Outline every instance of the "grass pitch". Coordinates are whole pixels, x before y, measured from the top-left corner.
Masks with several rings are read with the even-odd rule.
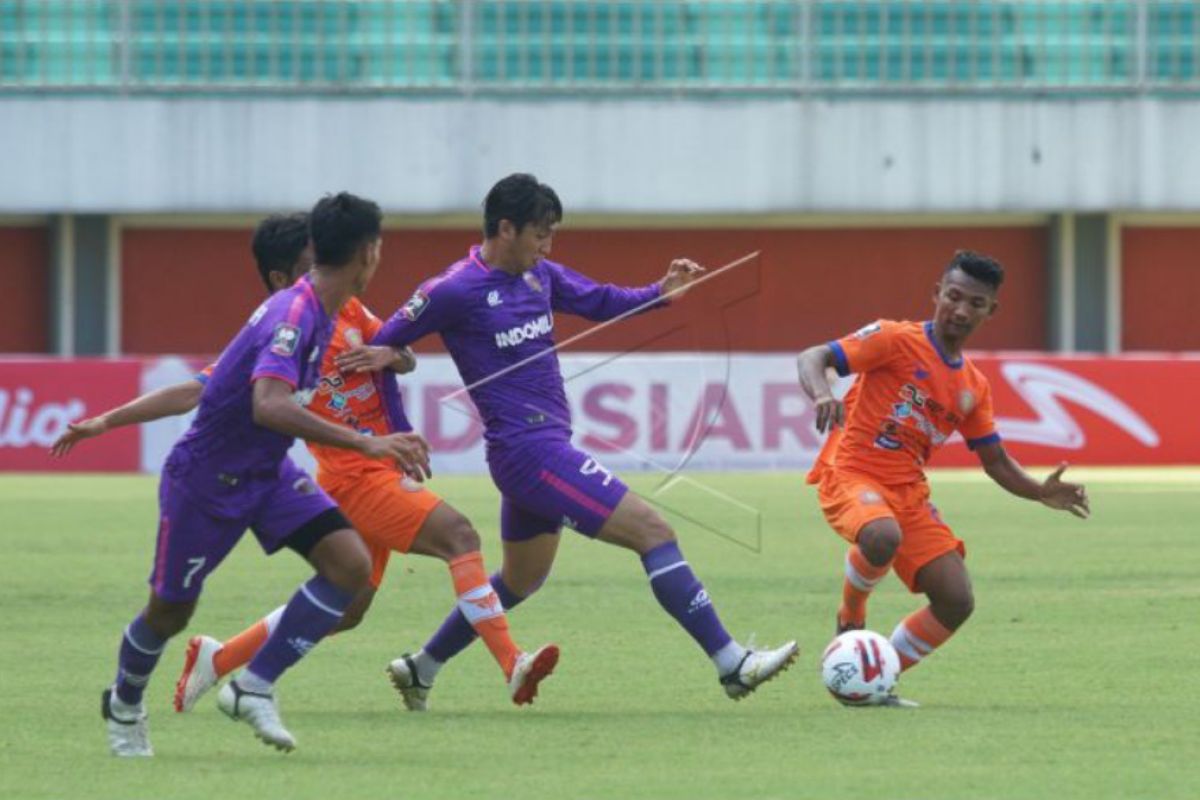
[[[839,597],[842,544],[820,518],[813,491],[795,474],[704,475],[696,478],[736,503],[693,484],[676,484],[660,495],[677,525],[685,552],[734,635],[773,644],[795,636],[804,650],[793,669],[739,705],[724,698],[708,661],[656,605],[635,556],[567,533],[553,576],[541,593],[511,616],[514,633],[527,646],[556,640],[564,657],[533,708],[513,708],[485,648],[475,646],[441,672],[427,715],[405,714],[382,672],[389,658],[420,645],[452,604],[450,583],[442,564],[423,558],[394,559],[372,613],[356,632],[327,641],[281,682],[281,709],[301,748],[282,757],[221,716],[209,696],[188,716],[173,714],[168,699],[183,658],[183,639],[172,642],[147,693],[156,758],[130,762],[108,756],[98,696],[112,677],[120,632],[144,601],[154,539],[155,481],[146,477],[0,477],[0,608],[0,798],[369,798],[384,797],[915,798],[1194,798],[1200,795],[1197,692],[1192,682],[1198,643],[1200,477],[1195,471],[1069,471],[1066,477],[1088,478],[1095,516],[1087,522],[1009,497],[974,473],[934,474],[934,499],[967,546],[977,597],[976,615],[948,645],[901,680],[902,693],[924,703],[919,711],[842,709],[825,694],[816,670]],[[230,635],[287,598],[309,571],[289,553],[266,560],[249,536],[209,582],[190,632]],[[432,486],[474,520],[486,540],[489,565],[497,566],[496,495],[486,478],[438,478]],[[885,634],[919,602],[890,577],[872,599],[869,625]],[[632,476],[634,487],[648,493],[655,482]]]

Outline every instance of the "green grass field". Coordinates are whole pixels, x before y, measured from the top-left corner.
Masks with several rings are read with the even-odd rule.
[[[183,657],[183,639],[171,644],[147,693],[156,758],[129,762],[109,757],[99,710],[99,691],[111,680],[120,631],[144,601],[153,545],[156,482],[149,477],[0,477],[0,599],[0,798],[109,798],[645,797],[656,798],[1193,798],[1200,796],[1199,695],[1192,681],[1200,638],[1200,545],[1195,537],[1200,498],[1197,471],[1077,471],[1075,478],[1089,478],[1094,515],[1087,523],[1011,497],[972,474],[935,473],[933,494],[947,520],[967,542],[977,597],[977,613],[955,639],[901,681],[902,693],[924,703],[920,710],[842,709],[825,694],[816,670],[840,592],[842,542],[822,524],[813,493],[795,474],[699,476],[762,515],[759,552],[675,517],[686,554],[734,635],[773,644],[795,636],[803,649],[794,669],[738,705],[723,697],[708,660],[656,605],[635,556],[567,534],[551,581],[511,618],[519,642],[558,641],[564,658],[533,708],[512,708],[486,650],[476,646],[442,671],[427,715],[405,714],[382,673],[387,660],[422,643],[453,600],[445,567],[426,558],[395,559],[374,609],[358,631],[326,642],[281,682],[281,708],[301,747],[289,757],[270,751],[220,714],[209,697],[188,717],[170,711],[169,697]],[[249,536],[209,583],[192,629],[225,637],[286,599],[308,570],[290,554],[266,560]],[[438,478],[433,487],[472,518],[485,538],[489,563],[497,564],[496,493],[485,479]],[[676,486],[664,500],[742,542],[754,544],[753,515],[694,488]],[[890,577],[872,599],[870,626],[885,633],[918,602]]]

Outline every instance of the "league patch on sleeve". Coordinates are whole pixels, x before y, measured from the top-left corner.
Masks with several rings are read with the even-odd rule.
[[[853,334],[853,337],[860,340],[865,339],[881,331],[881,325],[879,322],[875,322],[862,327]]]
[[[422,290],[417,290],[401,309],[402,314],[411,321],[415,321],[423,313],[430,303],[429,297]]]
[[[270,348],[271,352],[280,356],[289,357],[295,353],[300,340],[301,332],[299,328],[288,323],[280,322],[275,327]]]

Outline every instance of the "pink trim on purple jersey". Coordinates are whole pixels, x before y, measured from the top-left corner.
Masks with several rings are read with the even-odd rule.
[[[161,595],[166,575],[166,565],[170,527],[170,519],[165,515],[161,517],[158,538],[154,588],[156,593]]]
[[[264,371],[253,373],[250,380],[251,383],[263,378],[269,378],[279,380],[288,384],[294,391],[298,386],[296,380],[291,377],[282,375],[278,373],[264,370]]]
[[[311,300],[315,303],[317,302],[314,291],[308,278],[304,277],[299,280],[296,285],[300,288],[304,290],[304,294],[298,294],[293,300],[288,312],[287,319],[287,323],[295,325],[303,312],[303,306],[306,300]]]
[[[481,250],[480,246],[476,245],[470,248],[469,253],[469,260],[486,272],[490,272],[491,268],[483,261],[480,254]]]
[[[556,475],[546,470],[542,470],[539,477],[553,488],[566,496],[579,505],[600,516],[605,517],[611,515],[613,509],[607,507],[582,492]]]

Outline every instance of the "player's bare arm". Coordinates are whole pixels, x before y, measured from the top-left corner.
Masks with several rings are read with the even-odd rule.
[[[832,349],[825,343],[807,349],[798,356],[797,363],[800,385],[813,403],[816,416],[815,423],[816,429],[822,433],[844,424],[845,414],[844,403],[833,395],[828,371],[834,368],[835,358]]]
[[[301,407],[292,399],[293,391],[289,383],[271,378],[259,378],[255,383],[253,391],[253,415],[255,423],[287,435],[304,439],[309,442],[356,451],[371,459],[392,459],[409,475],[420,482],[431,475],[428,443],[417,433],[397,433],[386,436],[366,436],[344,426],[327,421]]]
[[[68,424],[68,429],[51,446],[51,455],[60,458],[68,454],[74,446],[85,439],[96,437],[117,428],[144,423],[171,416],[181,415],[197,408],[204,385],[198,380],[192,379],[147,393],[119,407],[106,411],[99,415]]]
[[[992,480],[1012,494],[1026,499],[1038,501],[1051,508],[1068,511],[1078,517],[1086,519],[1091,512],[1086,489],[1083,485],[1062,481],[1061,477],[1068,465],[1064,461],[1045,481],[1039,482],[1023,469],[1006,451],[1000,442],[979,447],[976,452],[985,471]]]
[[[384,346],[359,345],[335,356],[334,362],[341,371],[358,373],[388,370],[398,374],[407,374],[416,368],[417,358],[410,347],[395,348]]]
[[[672,260],[664,277],[659,282],[660,290],[663,297],[673,299],[680,299],[687,291],[689,286],[701,277],[706,271],[704,267],[689,259],[680,258]]]

